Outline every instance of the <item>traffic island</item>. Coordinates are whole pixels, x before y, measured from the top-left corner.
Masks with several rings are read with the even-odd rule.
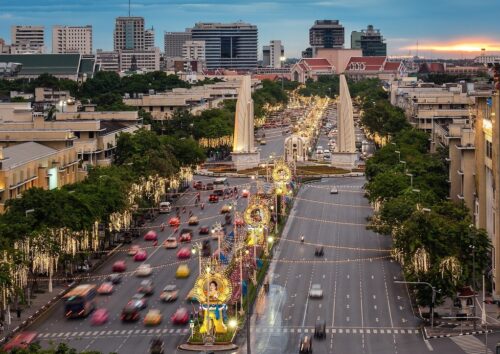
[[[179,350],[187,351],[200,352],[216,352],[233,351],[239,348],[238,347],[238,346],[234,344],[230,343],[226,344],[209,345],[197,344],[183,344],[178,347]]]

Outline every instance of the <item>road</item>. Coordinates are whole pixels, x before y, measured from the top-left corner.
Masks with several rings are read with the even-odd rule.
[[[153,247],[151,242],[142,241],[142,237],[137,239],[134,243],[144,247],[148,252],[148,259],[143,263],[149,263],[154,267],[158,267],[148,279],[153,279],[155,286],[155,294],[149,298],[148,308],[141,311],[141,318],[139,322],[133,323],[122,323],[119,318],[121,310],[127,302],[136,292],[140,283],[145,278],[139,278],[133,275],[124,277],[122,283],[115,287],[115,292],[109,296],[98,296],[98,307],[109,309],[110,319],[108,323],[102,326],[91,326],[90,318],[69,320],[64,318],[62,302],[57,303],[55,307],[27,329],[38,331],[42,346],[46,346],[53,342],[64,342],[80,351],[87,350],[96,350],[106,353],[114,352],[122,354],[147,353],[152,336],[160,335],[165,339],[166,353],[176,353],[178,345],[186,341],[189,330],[188,326],[173,326],[170,322],[170,317],[179,306],[192,307],[183,300],[191,289],[198,274],[198,266],[197,257],[192,257],[188,262],[192,274],[186,279],[175,279],[175,273],[178,263],[176,256],[176,250],[166,250],[160,245],[173,231],[167,227],[163,233],[156,227],[159,236],[158,247]],[[206,202],[204,210],[192,207],[194,214],[199,216],[201,225],[211,226],[217,221],[223,222],[224,218],[220,213],[220,209],[226,202],[222,200],[215,204],[210,204]],[[120,251],[111,257],[96,274],[103,275],[111,273],[112,264],[117,260],[125,259],[127,264],[127,271],[133,271],[140,263],[133,260],[126,252],[130,245],[124,245]],[[179,298],[176,302],[167,304],[160,301],[159,297],[161,290],[166,284],[176,284],[179,289]],[[147,311],[152,308],[160,309],[163,315],[163,323],[156,327],[145,327],[142,322]],[[191,190],[180,198],[177,205],[194,205],[195,193]],[[231,186],[238,186],[242,187],[250,184],[250,179],[235,178],[229,180]],[[159,216],[152,226],[157,226],[166,221],[172,215],[164,214]],[[241,212],[246,206],[246,200],[239,198],[237,208]],[[181,221],[187,223],[180,228],[187,227],[188,212],[181,214]],[[198,236],[198,226],[191,227],[195,232],[194,241],[207,236]],[[217,240],[212,240],[212,251],[217,250]],[[209,192],[202,192],[202,200],[207,201]],[[99,284],[99,280],[89,282]],[[202,179],[205,183],[208,179]]]
[[[265,133],[265,138],[262,138],[266,141],[266,145],[259,145],[256,141],[256,146],[260,149],[260,153],[261,161],[269,160],[271,155],[275,156],[274,157],[283,155],[284,151],[284,141],[286,137],[282,132],[290,128],[279,128],[275,128],[265,129],[261,130]]]
[[[394,283],[394,279],[401,279],[401,267],[389,258],[387,251],[391,242],[389,237],[380,235],[365,229],[366,218],[373,212],[363,195],[364,178],[335,178],[304,186],[299,193],[296,202],[270,270],[271,284],[269,294],[261,293],[256,303],[252,320],[252,353],[262,354],[285,353],[298,353],[300,336],[311,335],[317,321],[326,321],[327,335],[326,340],[313,340],[314,353],[426,353],[432,351],[439,353],[478,353],[460,349],[457,343],[447,338],[424,341],[419,327],[420,321],[413,315],[406,286]],[[324,293],[323,299],[310,299],[307,294],[312,284],[320,284]],[[317,245],[324,245],[325,257],[317,257],[313,254]],[[339,195],[331,195],[328,191],[333,184],[338,187]],[[305,235],[305,241],[302,245],[299,240],[301,234]],[[474,337],[468,341],[476,341]]]

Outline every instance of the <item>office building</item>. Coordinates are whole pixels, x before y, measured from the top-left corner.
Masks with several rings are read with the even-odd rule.
[[[257,68],[258,44],[258,33],[257,26],[241,22],[236,23],[198,23],[191,29],[192,39],[205,41],[206,64],[208,69],[226,69],[247,70]]]
[[[368,25],[366,30],[363,30],[354,34],[355,45],[358,45],[357,40],[358,33],[360,33],[359,45],[358,49],[362,49],[363,56],[387,56],[387,45],[384,41],[384,39],[379,30],[374,28],[372,25]],[[353,41],[353,34],[351,34],[351,41]]]
[[[271,40],[269,46],[263,46],[263,62],[262,66],[266,67],[281,68],[281,64],[282,64],[281,60],[284,56],[284,46],[282,45],[280,40]]]
[[[83,54],[92,54],[92,26],[88,25],[86,26],[54,26],[52,30],[52,53],[55,54],[76,53]]]
[[[361,49],[361,43],[362,31],[352,31],[351,34],[351,49]]]
[[[314,25],[310,28],[309,32],[309,36],[310,44],[313,48],[343,48],[345,40],[345,35],[344,28],[338,20],[317,20]]]
[[[145,32],[144,27],[145,23],[143,17],[118,17],[115,22],[114,39],[114,51],[123,50],[138,50],[140,51],[145,49]]]
[[[155,33],[154,28],[150,28],[152,29],[146,29],[144,32],[144,45],[146,50],[150,50],[155,48]]]
[[[165,32],[164,37],[164,47],[165,57],[170,58],[178,57],[182,57],[182,52],[183,44],[187,41],[192,39],[190,32],[186,31],[187,32]]]
[[[119,63],[120,71],[137,71],[137,70],[145,72],[158,71],[160,70],[160,52],[159,48],[155,48],[148,50],[137,51],[129,50],[119,50]]]
[[[11,43],[12,47],[11,52],[13,54],[36,53],[43,53],[45,49],[45,43],[44,39],[45,31],[44,26],[11,26]]]
[[[204,61],[205,59],[205,42],[203,41],[199,41],[187,40],[189,41],[185,41],[182,47],[182,59],[197,60]]]
[[[313,48],[311,47],[309,47],[307,48],[301,52],[301,57],[304,58],[313,58]]]
[[[96,61],[99,66],[100,70],[105,71],[113,71],[118,72],[120,71],[119,60],[119,52],[111,51],[103,51],[102,49],[98,49],[96,53]]]

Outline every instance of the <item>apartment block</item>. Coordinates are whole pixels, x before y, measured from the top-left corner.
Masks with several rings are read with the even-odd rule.
[[[197,41],[189,40],[184,42],[182,46],[182,58],[192,60],[197,60],[204,61],[206,57],[205,56],[205,41]]]
[[[139,51],[131,50],[119,50],[119,65],[120,71],[137,71],[137,70],[146,72],[153,71],[160,71],[160,53],[159,48],[154,48],[152,49]]]
[[[144,45],[146,50],[151,50],[155,48],[155,32],[153,28],[149,29],[146,29],[144,32]]]
[[[20,54],[39,53],[43,53],[45,49],[45,30],[44,26],[24,26],[21,25],[17,26],[11,26],[11,54]]]
[[[85,26],[54,26],[52,30],[52,54],[76,53],[88,55],[92,54],[93,46],[92,26],[89,25]]]
[[[132,50],[141,51],[145,49],[145,22],[143,17],[119,17],[115,19],[114,42],[114,51],[125,50]]]
[[[263,47],[263,62],[262,66],[267,67],[277,68],[281,68],[282,64],[282,58],[284,58],[284,47],[280,40],[271,40],[269,45]]]
[[[164,32],[164,52],[166,58],[178,58],[182,57],[183,53],[183,46],[186,41],[192,40],[192,36],[190,32],[186,31],[187,32]]]

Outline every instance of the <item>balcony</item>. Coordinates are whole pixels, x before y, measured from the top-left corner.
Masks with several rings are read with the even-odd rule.
[[[98,151],[98,146],[97,139],[93,139],[95,140],[76,140],[74,143],[74,147],[78,154],[79,153],[93,153]]]

